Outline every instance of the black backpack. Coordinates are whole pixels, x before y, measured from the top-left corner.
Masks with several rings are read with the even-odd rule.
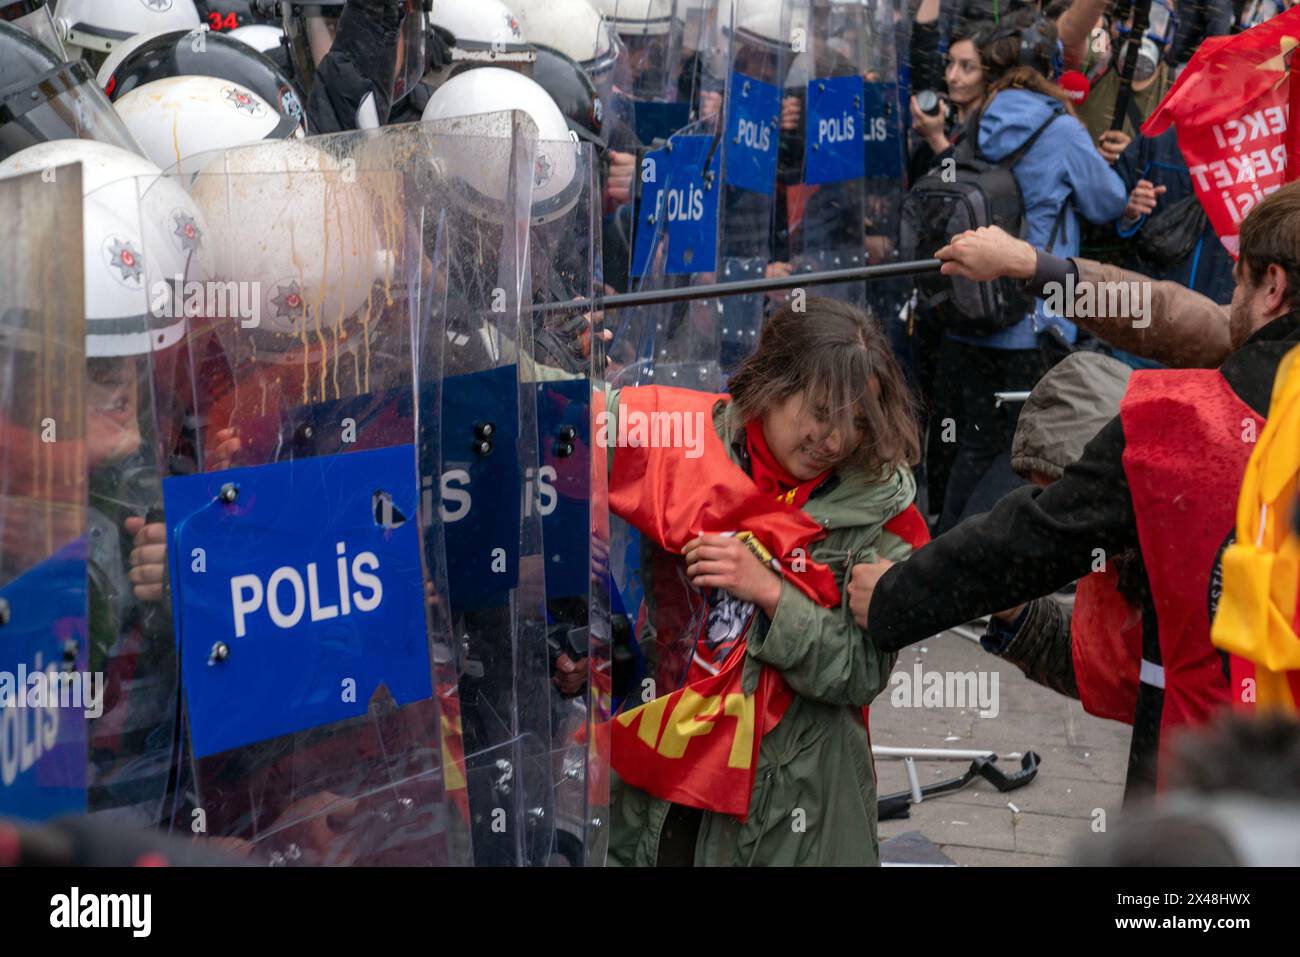
[[[997,163],[984,157],[977,147],[980,113],[972,115],[952,148],[952,165],[941,161],[917,180],[903,202],[900,240],[902,259],[928,259],[958,233],[994,224],[1023,239],[1027,231],[1023,200],[1012,170],[1050,124],[1065,111],[1059,107],[1017,150]],[[918,307],[953,331],[971,335],[987,335],[1019,323],[1028,312],[1033,300],[1024,293],[1022,281],[1010,278],[981,282],[931,273],[917,281]],[[1068,203],[1063,205],[1054,225],[1046,249],[1050,253],[1062,225]],[[952,172],[945,176],[945,166],[952,166]]]

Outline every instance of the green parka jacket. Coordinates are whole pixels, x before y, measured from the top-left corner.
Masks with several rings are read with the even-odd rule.
[[[803,509],[828,531],[810,550],[810,559],[830,566],[844,597],[839,608],[822,608],[786,581],[772,621],[760,612],[748,638],[742,685],[747,693],[755,690],[763,663],[778,669],[796,696],[779,725],[762,739],[748,819],[743,823],[727,815],[703,812],[695,844],[695,866],[776,865],[879,865],[874,770],[862,710],[886,687],[896,656],[879,652],[856,625],[848,608],[846,586],[853,564],[880,558],[903,560],[911,546],[882,527],[912,502],[916,487],[911,471],[904,467],[874,478],[861,469],[840,469],[811,496]],[[652,866],[658,862],[661,836],[672,804],[624,784],[612,773],[610,865]],[[743,428],[727,402],[714,405],[713,424],[734,462],[749,471]],[[654,608],[647,608],[648,632],[637,637],[652,661]],[[617,393],[610,394],[608,410],[617,415]]]

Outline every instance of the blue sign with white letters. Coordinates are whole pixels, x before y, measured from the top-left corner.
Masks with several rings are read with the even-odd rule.
[[[448,377],[442,382],[442,473],[438,498],[444,530],[449,599],[454,613],[505,605],[518,580],[523,476],[518,451],[520,409],[517,366],[509,365],[480,372]]]
[[[410,444],[167,479],[163,483],[175,625],[192,743],[197,758],[365,715],[372,698],[386,688],[398,706],[432,697],[432,688],[418,522],[415,448]]]
[[[874,82],[864,84],[865,152],[865,175],[869,177],[898,178],[902,176],[903,163],[901,129],[899,123],[899,88],[897,84]]]
[[[86,812],[87,712],[96,706],[86,693],[100,696],[98,704],[102,707],[103,682],[87,689],[87,546],[81,537],[0,589],[0,597],[8,604],[10,619],[0,630],[0,814],[39,822],[67,813]],[[74,667],[80,679],[65,692],[51,683],[51,677]],[[74,646],[77,650],[73,661],[64,658]]]
[[[735,70],[731,76],[726,148],[726,181],[729,185],[769,196],[775,192],[779,137],[779,122],[781,91],[777,86],[751,78]]]
[[[815,79],[808,82],[806,108],[804,182],[808,184],[822,184],[862,178],[865,170],[864,131],[864,81],[860,75]]]
[[[669,175],[663,205],[668,231],[668,249],[665,274],[690,274],[717,271],[717,231],[719,200],[721,192],[721,148],[715,137],[706,135],[686,135],[673,137]]]
[[[640,179],[640,198],[635,226],[630,271],[632,277],[639,278],[645,275],[653,255],[663,236],[662,203],[664,195],[663,186],[669,177],[669,152],[664,148],[647,151],[642,158],[640,169],[637,174]]]

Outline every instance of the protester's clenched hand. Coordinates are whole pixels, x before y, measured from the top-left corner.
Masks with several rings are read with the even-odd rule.
[[[609,159],[609,170],[605,186],[605,200],[607,205],[618,206],[631,202],[632,183],[635,172],[636,159],[635,154],[622,152],[610,149],[608,153]]]
[[[141,601],[152,602],[162,602],[167,575],[166,540],[166,526],[162,523],[147,523],[143,517],[128,517],[123,524],[126,532],[133,537],[133,548],[129,557],[131,568],[128,575],[136,598]]]
[[[699,98],[699,117],[703,119],[720,113],[722,102],[722,93],[714,91],[705,91],[700,93]]]
[[[1106,161],[1112,165],[1118,160],[1132,140],[1129,135],[1120,130],[1107,130],[1100,135],[1098,143],[1098,150]]]
[[[739,600],[754,602],[770,616],[774,614],[781,593],[781,579],[775,572],[763,565],[755,554],[738,537],[713,534],[703,534],[688,542],[683,550],[688,578],[698,588],[722,588]]]
[[[874,591],[878,582],[894,563],[888,560],[881,560],[876,562],[855,564],[848,587],[850,606],[854,618],[860,627],[865,630],[868,628],[868,613]]]
[[[999,227],[991,226],[963,232],[953,237],[948,244],[934,254],[942,261],[941,274],[959,276],[976,281],[986,281],[1006,277],[1031,279],[1037,268],[1037,253],[1029,243],[1011,236]]]
[[[1136,184],[1131,193],[1122,218],[1125,222],[1133,222],[1144,216],[1153,212],[1157,204],[1159,196],[1166,192],[1167,186],[1155,186],[1148,180],[1142,179]]]

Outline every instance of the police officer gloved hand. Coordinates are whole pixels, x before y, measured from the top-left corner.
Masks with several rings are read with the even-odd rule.
[[[331,47],[316,69],[315,81],[308,96],[308,124],[314,133],[321,134],[381,125],[387,121],[392,105],[392,81],[396,72],[398,39],[404,16],[402,0],[349,0],[338,20],[338,29]]]

